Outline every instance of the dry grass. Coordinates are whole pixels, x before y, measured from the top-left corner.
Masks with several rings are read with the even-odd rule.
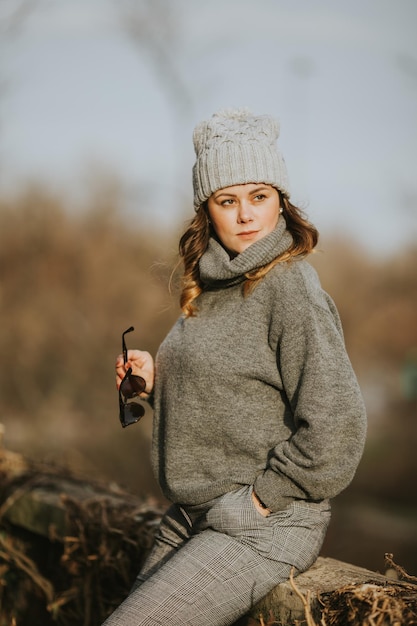
[[[15,619],[17,626],[76,626],[98,626],[127,595],[143,560],[150,549],[162,512],[154,501],[137,497],[99,483],[87,482],[59,467],[21,460],[21,456],[3,451],[0,461],[0,626],[8,626]],[[21,529],[8,521],[7,512],[18,503],[22,496],[39,486],[59,495],[66,512],[64,529],[50,525],[48,536],[44,537]],[[69,496],[64,489],[70,483],[83,497]],[[40,514],[36,508],[33,514]]]
[[[417,624],[417,584],[411,584],[417,582],[417,578],[408,574],[402,567],[394,563],[392,555],[386,554],[386,561],[399,575],[406,579],[405,583],[400,581],[383,584],[372,582],[346,585],[333,591],[319,594],[317,603],[312,603],[312,597],[309,591],[304,595],[299,590],[293,577],[290,577],[290,584],[304,606],[306,626],[413,626]]]

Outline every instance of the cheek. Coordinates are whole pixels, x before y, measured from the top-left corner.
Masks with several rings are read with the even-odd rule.
[[[279,209],[273,211],[272,210],[268,221],[269,225],[269,229],[271,230],[274,230],[277,225],[279,218]]]
[[[227,234],[230,230],[230,226],[228,217],[224,215],[220,216],[213,216],[211,219],[212,225],[217,235],[223,234]]]

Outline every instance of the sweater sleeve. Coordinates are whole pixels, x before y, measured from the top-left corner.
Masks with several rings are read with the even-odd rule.
[[[287,400],[293,419],[293,432],[289,439],[279,443],[271,450],[266,470],[256,479],[254,488],[261,500],[273,511],[281,510],[294,499],[306,499],[315,501],[333,497],[342,491],[351,482],[363,452],[366,433],[366,417],[363,399],[345,347],[339,317],[332,300],[320,288],[312,289],[304,287],[295,289],[284,297],[285,306],[280,306],[280,328],[277,345],[277,363]]]

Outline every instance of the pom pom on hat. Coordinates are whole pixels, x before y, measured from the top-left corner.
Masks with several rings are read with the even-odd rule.
[[[272,185],[289,197],[289,183],[285,162],[276,145],[280,130],[278,121],[267,115],[255,116],[247,109],[228,109],[217,112],[208,120],[197,125],[193,134],[193,139],[196,158],[193,170],[194,204],[196,209],[218,189],[239,184],[254,183],[263,183]]]

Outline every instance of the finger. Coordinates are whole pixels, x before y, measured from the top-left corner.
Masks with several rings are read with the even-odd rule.
[[[140,367],[144,365],[146,361],[145,355],[146,353],[136,349],[132,349],[134,350],[128,350],[127,356],[127,360],[130,364],[130,365],[134,364],[138,367]]]
[[[115,365],[116,369],[124,366],[124,360],[123,355],[118,355],[116,358]]]
[[[118,375],[123,377],[126,372],[129,367],[127,362],[126,364],[123,363],[119,364],[116,364],[115,370],[117,374]]]
[[[141,370],[146,367],[146,362],[145,353],[135,350],[133,351],[129,351],[128,355],[128,359],[125,365],[126,370],[132,367],[132,373],[140,375]]]

